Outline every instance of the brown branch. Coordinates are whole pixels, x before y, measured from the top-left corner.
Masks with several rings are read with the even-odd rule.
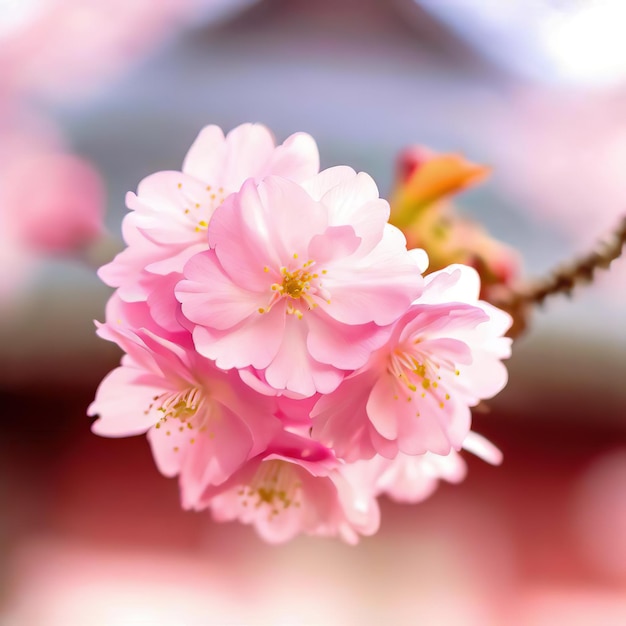
[[[600,243],[595,250],[580,258],[558,268],[545,278],[531,281],[526,285],[516,289],[512,289],[500,297],[494,304],[512,314],[515,320],[512,336],[519,334],[526,326],[525,320],[532,305],[542,305],[548,297],[559,294],[570,296],[574,288],[578,285],[592,282],[597,269],[608,269],[611,263],[621,256],[623,249],[626,244],[626,216],[624,216],[616,228],[605,241]]]

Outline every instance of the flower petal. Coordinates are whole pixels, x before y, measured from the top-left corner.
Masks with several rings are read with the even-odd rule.
[[[98,419],[92,424],[92,431],[96,434],[109,437],[116,437],[129,436],[144,433],[155,423],[154,415],[148,412],[154,396],[160,394],[162,390],[155,386],[143,385],[138,382],[140,371],[129,367],[121,366],[110,372],[101,383],[97,392],[96,397],[87,410],[88,415],[99,415]]]
[[[214,250],[208,250],[192,257],[185,266],[184,271],[186,279],[179,282],[175,290],[176,298],[182,305],[182,311],[186,318],[195,323],[209,326],[219,330],[231,328],[252,315],[258,315],[258,308],[266,304],[263,294],[249,290],[235,282],[228,276],[219,261]]]
[[[193,332],[193,337],[196,348],[200,354],[215,361],[217,367],[227,370],[234,367],[239,368],[250,366],[259,369],[263,369],[269,365],[275,357],[281,345],[286,316],[282,307],[278,306],[265,314],[259,314],[243,322],[237,327],[223,331],[215,331],[203,326],[196,326]]]

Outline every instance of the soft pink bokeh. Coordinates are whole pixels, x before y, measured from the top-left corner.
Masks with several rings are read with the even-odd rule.
[[[105,87],[143,59],[165,41],[188,26],[213,4],[222,4],[217,0],[143,0],[127,2],[121,0],[84,2],[77,0],[33,1],[3,7],[0,34],[0,208],[1,249],[0,301],[7,303],[23,290],[28,277],[36,266],[35,257],[60,253],[81,256],[103,234],[104,184],[98,171],[88,160],[73,153],[62,138],[62,130],[47,118],[44,103],[49,100],[74,102]],[[28,112],[36,104],[40,111],[36,117]]]
[[[524,204],[530,215],[548,223],[567,234],[579,245],[588,246],[616,225],[620,217],[626,213],[626,186],[623,181],[626,168],[626,92],[623,88],[594,94],[593,98],[584,92],[547,90],[543,91],[519,89],[513,93],[509,103],[510,109],[490,122],[496,125],[498,136],[506,129],[509,144],[497,148],[503,159],[497,175]],[[487,134],[486,142],[494,138]]]
[[[0,132],[2,139],[0,146],[0,246],[3,259],[0,281],[0,297],[6,302],[27,286],[29,276],[44,255],[78,255],[102,235],[105,194],[100,177],[91,164],[85,160],[68,152],[57,129],[43,118],[23,110],[17,111],[17,104],[7,101],[0,116]]]
[[[71,154],[50,151],[26,156],[20,159],[13,159],[3,173],[5,180],[2,201],[14,224],[16,235],[20,241],[34,251],[52,254],[79,251],[94,242],[102,233],[104,193],[100,176],[89,162]]]
[[[517,88],[511,95],[506,109],[489,120],[485,140],[499,157],[496,179],[524,208],[530,218],[564,235],[570,243],[572,254],[581,255],[595,247],[615,228],[626,213],[626,186],[623,181],[626,170],[626,88],[621,86],[608,90],[599,90],[591,94],[580,90]],[[622,309],[626,303],[626,260],[622,258],[612,263],[610,271],[599,271],[591,289],[593,294]],[[499,141],[505,132],[508,139],[506,144]]]
[[[380,533],[354,549],[331,541],[303,539],[284,547],[264,546],[246,526],[213,524],[205,515],[180,511],[176,483],[157,474],[147,443],[138,437],[111,441],[89,435],[84,411],[100,378],[118,359],[107,342],[91,342],[91,318],[100,317],[106,293],[52,283],[16,332],[3,334],[3,433],[0,439],[0,552],[1,621],[17,626],[127,625],[131,617],[169,624],[239,621],[248,624],[434,624],[438,626],[552,626],[556,624],[622,626],[626,621],[626,590],[617,559],[621,553],[620,515],[621,480],[614,469],[594,471],[623,438],[623,316],[607,323],[604,295],[624,301],[626,273],[609,287],[624,258],[572,301],[552,302],[532,332],[517,347],[510,384],[490,415],[474,416],[505,452],[505,463],[498,470],[470,462],[469,476],[461,487],[443,485],[435,497],[417,507],[383,503],[385,522]],[[505,81],[478,82],[442,33],[428,25],[418,35],[392,12],[398,3],[362,0],[266,2],[266,6],[286,8],[238,25],[215,47],[208,33],[195,36],[193,50],[217,55],[203,76],[185,53],[163,64],[198,88],[198,96],[177,99],[180,115],[167,118],[173,134],[210,121],[229,125],[253,117],[272,123],[283,138],[296,128],[325,129],[324,141],[335,148],[334,159],[354,154],[366,168],[375,160],[381,173],[390,169],[392,151],[410,141],[427,141],[441,148],[462,148],[469,155],[484,155],[489,138],[486,127],[502,114],[491,105],[500,100],[508,116],[497,132],[498,151],[487,152],[498,182],[507,166],[503,154],[524,146],[527,158],[555,202],[570,189],[544,179],[534,146],[551,144],[550,162],[570,159],[549,136],[551,126],[525,124]],[[155,135],[140,110],[130,111],[128,138],[106,143],[104,160],[116,161],[126,145],[154,144]],[[100,153],[98,115],[118,112],[127,101],[123,96],[86,117],[76,138],[88,149]],[[525,201],[523,214],[504,224],[511,194],[503,192],[504,208],[488,195],[484,208],[495,212],[504,236],[516,234],[536,205]],[[591,230],[571,240],[583,252],[602,230],[591,213],[579,221]],[[564,312],[587,308],[594,328],[563,328]],[[550,229],[577,232],[580,225],[541,217],[536,228],[550,241]],[[12,254],[1,268],[14,281],[26,266]],[[534,177],[523,172],[516,184],[526,198],[533,194]],[[162,80],[155,105],[172,105],[170,84]],[[582,133],[587,115],[569,116],[572,133]],[[559,134],[568,134],[557,118],[563,105],[558,98],[551,117]],[[170,164],[175,147],[168,146],[154,157]],[[578,96],[589,104],[601,94],[586,91]],[[583,188],[585,174],[575,167],[576,179],[572,184]],[[528,60],[509,40],[510,53],[523,62]],[[519,242],[535,246],[528,233],[519,232]],[[579,214],[572,195],[563,207]],[[601,211],[606,199],[601,187],[596,210]],[[623,118],[613,113],[616,136]],[[54,85],[45,93],[64,98]],[[590,42],[575,42],[581,55]],[[9,254],[10,246],[1,241],[0,254]],[[231,90],[236,85],[252,85],[254,89]]]
[[[3,34],[0,49],[0,85],[22,93],[59,99],[73,99],[90,94],[140,62],[155,48],[191,23],[202,7],[210,4],[212,0],[136,0],[129,2],[122,0],[93,0],[86,2],[79,0],[32,0],[14,27]]]
[[[572,495],[572,530],[581,554],[593,569],[615,582],[626,583],[626,448],[622,446],[595,458],[581,474]]]

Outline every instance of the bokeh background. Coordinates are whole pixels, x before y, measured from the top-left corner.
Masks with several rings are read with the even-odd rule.
[[[91,434],[86,409],[100,380],[120,360],[118,349],[94,337],[93,319],[101,319],[109,290],[98,281],[94,268],[119,250],[125,193],[154,170],[176,169],[201,127],[212,122],[227,130],[245,121],[265,122],[281,141],[298,130],[316,137],[325,167],[343,163],[372,174],[384,195],[391,189],[396,154],[410,143],[459,153],[494,168],[491,180],[459,198],[460,207],[522,253],[527,276],[541,275],[562,261],[587,250],[626,213],[626,42],[620,29],[626,19],[626,5],[620,0],[258,0],[0,0],[0,625],[5,626],[74,626],[248,624],[412,624],[468,626],[624,625],[626,617],[626,260],[620,259],[592,285],[536,311],[528,334],[515,342],[508,387],[475,417],[475,428],[504,450],[505,464],[496,469],[469,458],[470,474],[461,486],[442,486],[430,500],[416,507],[383,502],[382,531],[353,548],[332,541],[302,538],[280,548],[263,545],[248,527],[214,524],[208,515],[181,511],[175,482],[158,475],[144,437],[103,440]],[[106,236],[99,236],[99,216],[106,209]],[[70,208],[82,218],[67,221]]]

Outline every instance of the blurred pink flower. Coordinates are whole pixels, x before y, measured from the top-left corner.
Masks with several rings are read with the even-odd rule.
[[[47,254],[77,252],[91,244],[103,233],[104,191],[100,176],[86,160],[69,154],[51,152],[30,155],[15,159],[4,169],[3,176],[5,182],[2,189],[2,199],[5,204],[4,210],[8,212],[15,225],[15,236],[32,250]]]
[[[102,382],[87,413],[99,416],[92,428],[96,434],[115,437],[147,433],[160,472],[168,476],[179,475],[183,507],[193,507],[206,485],[220,484],[248,459],[262,452],[280,427],[280,422],[273,416],[276,410],[274,398],[258,394],[241,381],[237,373],[220,371],[194,351],[189,336],[176,336],[176,343],[160,337],[149,330],[150,321],[147,312],[143,312],[145,323],[136,328],[142,313],[113,296],[107,310],[107,323],[99,326],[98,335],[115,342],[126,352],[121,366],[111,372]]]
[[[577,549],[593,569],[618,582],[626,583],[626,500],[623,495],[626,491],[626,449],[623,445],[605,453],[592,461],[574,486],[571,510],[571,524]]]
[[[185,157],[182,172],[160,172],[147,177],[139,185],[137,194],[127,194],[127,204],[131,212],[123,220],[123,234],[128,247],[111,262],[100,269],[99,275],[106,284],[118,288],[119,296],[128,302],[146,300],[154,318],[164,329],[175,330],[180,328],[177,318],[178,304],[174,297],[174,285],[181,279],[184,263],[195,254],[208,248],[207,227],[215,210],[229,194],[239,190],[244,181],[249,178],[259,180],[272,173],[298,181],[309,178],[319,171],[319,156],[314,139],[305,133],[297,133],[289,137],[282,145],[276,146],[269,130],[260,124],[241,124],[225,136],[218,126],[208,126],[203,129]]]
[[[30,7],[22,8],[22,19],[16,20],[12,28],[6,27],[0,35],[0,83],[18,91],[36,96],[59,98],[83,96],[126,71],[157,46],[190,23],[201,7],[208,5],[217,0],[135,0],[131,3],[124,0],[48,0],[28,3]]]
[[[331,168],[301,185],[275,176],[267,177],[258,186],[250,180],[215,212],[207,230],[210,249],[193,257],[185,266],[185,278],[175,290],[185,317],[195,324],[193,335],[197,350],[224,369],[250,367],[263,371],[264,378],[272,387],[309,396],[318,391],[326,393],[335,389],[347,371],[360,367],[385,338],[385,326],[397,321],[422,289],[421,270],[417,256],[407,251],[403,233],[387,223],[389,208],[370,177],[347,168]]]
[[[11,226],[7,222],[6,217],[0,210],[0,307],[10,303],[24,287],[28,277],[35,265],[34,259],[23,246],[19,244],[11,230]]]
[[[104,192],[100,178],[88,162],[67,153],[62,140],[54,126],[25,109],[19,109],[13,101],[5,101],[0,114],[0,133],[2,140],[0,147],[0,255],[2,259],[0,274],[0,299],[5,301],[25,286],[28,274],[35,268],[40,257],[51,254],[78,255],[101,235],[104,203]]]
[[[320,398],[312,412],[314,437],[333,448],[339,457],[351,461],[371,457],[376,452],[391,459],[400,453],[418,455],[430,452],[446,456],[453,449],[459,450],[470,429],[471,415],[469,408],[499,392],[507,382],[507,372],[500,360],[510,355],[510,339],[503,337],[511,322],[509,315],[478,299],[480,282],[476,271],[466,266],[454,265],[426,276],[424,292],[395,326],[387,344],[374,353],[366,365],[345,380],[337,390]]]

